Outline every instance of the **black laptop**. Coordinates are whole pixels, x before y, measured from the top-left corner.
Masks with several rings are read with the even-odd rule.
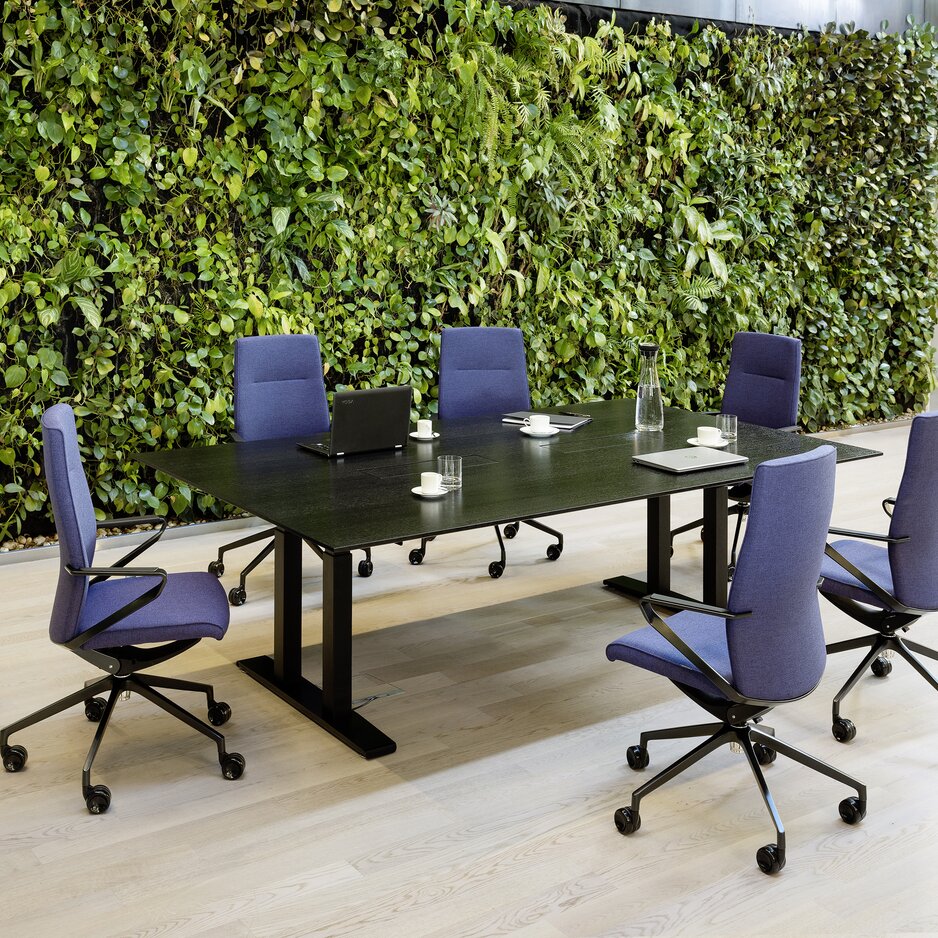
[[[300,448],[330,458],[380,450],[399,449],[407,444],[413,388],[409,386],[335,392],[333,401],[331,432],[297,443]]]

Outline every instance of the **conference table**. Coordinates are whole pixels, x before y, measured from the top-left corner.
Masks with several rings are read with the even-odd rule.
[[[239,661],[238,667],[367,759],[394,752],[397,743],[352,708],[353,550],[640,500],[647,501],[646,569],[643,577],[612,575],[603,584],[633,597],[670,591],[670,496],[702,489],[704,524],[701,600],[721,607],[727,600],[727,488],[750,480],[759,463],[826,445],[825,440],[741,423],[737,441],[728,448],[749,458],[744,465],[675,474],[633,464],[633,455],[685,447],[703,419],[700,414],[666,408],[663,432],[636,432],[633,399],[576,404],[575,411],[591,415],[593,421],[574,431],[536,440],[494,417],[435,422],[440,436],[432,442],[412,442],[403,449],[328,459],[298,448],[295,440],[283,439],[166,450],[136,456],[143,463],[259,518],[275,527],[275,586],[272,654]],[[322,674],[320,687],[302,673],[302,544],[310,543],[322,557]],[[460,455],[463,459],[463,487],[437,500],[424,500],[410,493],[424,471],[435,471],[438,454]],[[876,451],[834,442],[839,462],[880,455]]]

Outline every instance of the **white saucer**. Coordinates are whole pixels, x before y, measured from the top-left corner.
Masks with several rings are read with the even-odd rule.
[[[701,442],[695,437],[687,439],[688,443],[693,446],[700,446],[719,449],[728,446],[729,441],[724,439],[719,442],[711,443],[705,443]]]
[[[436,491],[430,492],[425,492],[421,486],[417,486],[411,489],[412,493],[417,496],[424,499],[433,500],[441,498],[449,493],[447,489],[442,488]]]
[[[432,437],[422,436],[415,431],[409,433],[410,438],[418,441],[427,442],[431,441],[440,437],[439,432],[433,432]]]
[[[545,438],[554,436],[560,432],[559,428],[555,427],[551,427],[545,431],[537,431],[528,426],[520,426],[520,432],[530,437],[537,438]]]

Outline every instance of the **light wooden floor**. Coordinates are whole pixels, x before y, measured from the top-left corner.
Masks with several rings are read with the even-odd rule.
[[[862,778],[869,787],[869,815],[857,828],[840,822],[836,805],[850,791],[781,758],[766,771],[788,831],[788,867],[774,879],[758,872],[753,855],[774,833],[743,757],[723,749],[645,800],[642,831],[627,839],[617,833],[611,817],[636,784],[688,748],[680,742],[654,744],[648,773],[629,771],[624,752],[642,729],[698,721],[704,716],[666,681],[605,659],[604,644],[640,624],[638,607],[596,586],[604,575],[642,570],[644,507],[629,506],[559,518],[568,541],[560,562],[545,561],[543,535],[528,528],[510,546],[510,566],[499,582],[485,575],[495,541],[482,531],[436,540],[422,569],[408,566],[405,548],[376,549],[374,577],[356,581],[356,694],[393,693],[368,705],[367,716],[399,742],[396,754],[370,763],[360,759],[236,670],[235,659],[270,651],[271,565],[261,568],[223,643],[207,641],[162,670],[212,682],[235,713],[226,730],[230,749],[244,753],[248,770],[239,782],[222,780],[211,744],[140,699],[121,702],[97,762],[95,778],[114,792],[109,814],[88,816],[80,794],[80,769],[93,731],[78,708],[13,737],[31,752],[26,771],[0,775],[0,879],[5,933],[27,936],[223,935],[228,936],[489,936],[510,933],[536,938],[613,935],[876,935],[938,932],[938,836],[938,697],[900,660],[888,681],[864,678],[844,709],[858,724],[858,739],[842,746],[829,735],[829,699],[856,663],[852,653],[833,658],[817,693],[772,715],[779,736]],[[97,672],[48,642],[46,631],[57,561],[0,565],[4,634],[0,649],[0,725],[38,708]],[[848,441],[885,450],[886,458],[839,467],[835,524],[886,530],[878,501],[897,490],[908,430],[896,427],[849,435]],[[146,557],[171,569],[203,568],[227,532],[165,542]],[[306,668],[319,662],[319,571],[311,554],[306,558]],[[674,588],[696,591],[702,548],[692,533],[679,541]],[[830,639],[858,633],[831,607],[823,608]],[[691,518],[700,496],[676,500],[675,518]],[[937,619],[914,629],[919,641],[935,644]]]

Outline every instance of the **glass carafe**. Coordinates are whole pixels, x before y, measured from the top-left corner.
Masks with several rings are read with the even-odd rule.
[[[641,356],[641,367],[637,394],[635,423],[637,431],[662,431],[664,423],[664,416],[661,390],[657,370],[657,355],[659,348],[658,344],[648,342],[639,344]]]

